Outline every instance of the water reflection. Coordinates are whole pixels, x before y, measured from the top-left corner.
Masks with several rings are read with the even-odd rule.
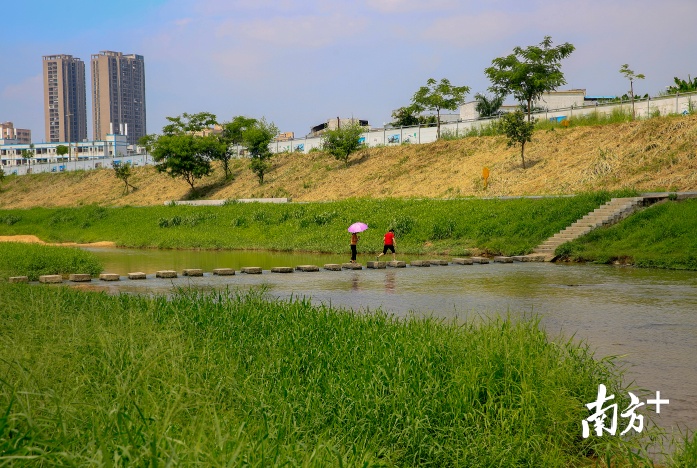
[[[693,355],[697,347],[697,273],[585,265],[565,265],[525,263],[350,271],[296,272],[292,274],[274,274],[267,271],[274,266],[293,266],[305,264],[341,263],[342,255],[282,254],[263,252],[150,251],[109,249],[94,251],[105,261],[107,271],[124,275],[131,271],[147,271],[150,279],[138,282],[125,280],[108,288],[136,292],[167,292],[175,285],[190,285],[217,288],[248,288],[265,284],[276,297],[312,297],[313,301],[360,310],[373,310],[379,307],[400,316],[407,316],[411,311],[457,320],[501,313],[519,317],[538,314],[544,327],[553,335],[560,333],[587,341],[596,351],[596,356],[622,355],[629,379],[652,392],[658,390],[671,401],[656,420],[665,427],[679,425],[697,428],[697,375]],[[231,267],[239,270],[243,266],[262,266],[266,271],[261,275],[212,276],[209,272],[203,278],[178,278],[174,280],[155,280],[152,273],[159,269],[203,268],[207,273],[218,267]]]

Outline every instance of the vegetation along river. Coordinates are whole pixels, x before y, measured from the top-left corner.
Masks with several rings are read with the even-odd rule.
[[[167,292],[173,285],[244,288],[265,285],[270,294],[279,297],[311,297],[313,301],[365,311],[380,308],[397,315],[430,314],[447,319],[476,319],[494,314],[510,314],[514,316],[539,316],[543,327],[552,335],[559,334],[588,342],[598,358],[619,354],[626,367],[626,376],[654,398],[656,390],[671,401],[653,419],[663,427],[697,428],[697,366],[693,354],[697,349],[697,272],[645,269],[596,265],[572,265],[540,263],[435,266],[424,268],[348,271],[295,272],[291,274],[269,273],[270,267],[346,262],[349,256],[251,251],[134,250],[91,248],[105,263],[105,272],[124,274],[141,270],[149,275],[146,281],[123,281],[103,286],[129,292]],[[169,269],[181,271],[185,268],[203,268],[205,277],[180,277],[174,280],[154,279],[154,271]],[[244,266],[260,266],[266,271],[261,275],[212,276],[211,269],[226,267],[238,269]],[[364,254],[358,261],[365,263],[374,258]]]

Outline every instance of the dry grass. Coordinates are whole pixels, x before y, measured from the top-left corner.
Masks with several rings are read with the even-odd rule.
[[[590,190],[632,188],[642,191],[663,190],[684,191],[697,189],[697,116],[660,117],[631,123],[536,132],[531,143],[526,148],[527,170],[521,168],[518,148],[507,148],[505,137],[480,137],[428,144],[369,149],[352,156],[350,168],[322,153],[277,155],[264,185],[260,186],[243,159],[233,163],[234,181],[224,183],[220,168],[213,175],[199,182],[199,192],[194,197],[213,199],[268,197],[291,197],[296,201],[338,200],[353,197],[432,197],[436,198],[575,193]],[[139,190],[123,196],[123,185],[109,169],[80,173],[42,174],[6,179],[0,189],[0,207],[71,206],[94,203],[102,205],[150,205],[192,197],[185,182],[156,172],[153,167],[135,168],[131,182]],[[485,191],[481,178],[483,166],[490,167],[489,187]]]

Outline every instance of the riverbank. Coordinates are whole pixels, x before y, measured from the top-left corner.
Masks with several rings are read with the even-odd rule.
[[[626,403],[620,373],[609,360],[595,361],[587,347],[567,340],[551,340],[534,321],[492,320],[477,324],[453,325],[434,318],[398,320],[379,312],[367,314],[311,305],[306,301],[273,301],[259,294],[176,292],[172,298],[86,293],[69,289],[0,284],[0,301],[7,311],[0,318],[1,353],[0,412],[6,422],[0,434],[1,457],[26,457],[27,463],[62,464],[102,463],[116,459],[138,465],[164,462],[173,456],[183,464],[249,463],[253,464],[370,465],[576,466],[591,457],[621,463],[638,445],[636,438],[580,437],[580,422],[588,415],[584,404],[594,401],[601,382]]]

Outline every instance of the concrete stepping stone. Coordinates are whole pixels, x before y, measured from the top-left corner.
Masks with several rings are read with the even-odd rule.
[[[476,257],[471,257],[472,260],[474,264],[487,264],[489,263],[489,259],[488,258],[475,256]]]
[[[296,270],[304,272],[317,272],[319,271],[319,267],[315,265],[298,265],[297,267],[296,265]]]
[[[430,265],[433,266],[445,266],[449,265],[449,262],[447,260],[437,259],[431,259],[433,260],[429,260]]]
[[[362,270],[363,268],[362,264],[358,263],[343,263],[342,266],[343,269],[354,270]]]
[[[390,262],[386,262],[386,266],[394,268],[405,268],[406,266],[406,262],[404,261],[388,261]]]
[[[513,256],[510,258],[512,258],[514,262],[527,262],[531,260],[526,256]]]
[[[333,271],[341,271],[342,269],[342,265],[340,264],[326,264],[322,267],[326,270]]]
[[[217,268],[213,270],[213,275],[224,276],[230,276],[235,275],[235,270],[231,268]]]
[[[414,260],[410,262],[410,265],[416,267],[430,267],[430,263],[429,260]]]
[[[294,269],[291,267],[272,267],[271,270],[272,273],[293,273]]]
[[[474,263],[473,262],[472,258],[453,258],[452,260],[454,264],[465,265],[471,265]]]
[[[241,273],[252,274],[262,274],[262,268],[260,267],[244,267],[241,269]]]
[[[127,275],[129,280],[142,280],[146,279],[146,274],[143,272],[132,272]]]
[[[191,277],[196,276],[194,277],[199,277],[203,276],[203,270],[201,269],[184,269],[182,273],[183,276],[187,276]]]
[[[16,276],[14,277],[9,277],[9,283],[27,283],[30,281],[29,280],[28,276]]]
[[[90,274],[70,274],[69,277],[69,281],[74,282],[90,282],[92,278]]]
[[[100,274],[99,279],[102,281],[118,281],[120,280],[120,276],[118,274],[108,273],[104,273]]]
[[[513,263],[513,259],[511,257],[505,256],[495,256],[493,260],[495,264],[496,263]]]
[[[176,271],[172,270],[164,270],[160,271],[156,271],[156,278],[177,278],[178,276]]]
[[[62,283],[62,279],[63,280],[61,275],[43,275],[39,276],[39,282],[42,283],[52,284],[53,283]]]
[[[387,265],[386,262],[382,261],[371,261],[367,262],[367,268],[370,269],[385,269]]]

